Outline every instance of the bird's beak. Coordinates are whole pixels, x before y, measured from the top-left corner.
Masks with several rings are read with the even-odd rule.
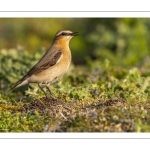
[[[75,36],[79,35],[79,33],[78,32],[74,32],[70,35]]]

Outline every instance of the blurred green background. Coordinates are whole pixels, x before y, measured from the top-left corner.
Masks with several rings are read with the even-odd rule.
[[[142,61],[147,58],[150,52],[150,41],[149,43],[150,35],[150,18],[0,18],[0,49],[4,48],[8,50],[12,48],[22,49],[28,51],[32,54],[41,49],[47,50],[51,44],[54,36],[58,30],[67,29],[81,33],[79,36],[74,38],[70,43],[70,47],[72,52],[74,64],[83,64],[87,63],[91,59],[99,62],[103,61],[107,58],[113,65],[125,65],[129,66],[134,65],[138,65]]]

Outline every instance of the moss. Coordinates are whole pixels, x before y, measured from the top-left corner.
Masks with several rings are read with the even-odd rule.
[[[51,89],[57,98],[57,100],[46,99],[43,93],[38,88],[36,84],[32,84],[32,89],[26,86],[7,93],[9,87],[27,72],[32,65],[36,62],[43,53],[43,51],[39,51],[38,55],[30,55],[29,53],[14,49],[12,50],[7,50],[3,49],[1,52],[1,64],[0,79],[1,83],[0,90],[0,131],[3,132],[149,132],[150,130],[149,123],[150,125],[150,84],[149,73],[150,59],[144,59],[142,63],[138,66],[126,67],[122,65],[116,65],[110,62],[112,61],[106,59],[102,64],[98,59],[94,61],[88,60],[87,64],[78,66],[72,66],[66,75],[62,79],[51,85]],[[25,62],[21,60],[26,60]]]

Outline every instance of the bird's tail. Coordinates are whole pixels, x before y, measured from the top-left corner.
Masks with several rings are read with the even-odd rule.
[[[8,90],[8,92],[14,89],[24,85],[28,83],[28,81],[26,80],[21,79],[17,82],[16,83],[16,84]]]

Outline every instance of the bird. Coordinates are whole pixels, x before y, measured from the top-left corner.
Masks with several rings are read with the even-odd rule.
[[[50,94],[50,96],[54,98],[54,94],[52,92],[49,87],[51,83],[55,82],[58,79],[65,73],[67,72],[71,63],[72,55],[71,57],[71,52],[69,47],[69,43],[72,37],[76,36],[80,33],[76,32],[73,32],[69,30],[59,30],[55,35],[52,44],[40,60],[29,70],[25,76],[24,76],[18,81],[15,84],[9,91],[14,89],[25,85],[31,83],[37,83],[40,90],[44,93],[46,97],[48,96],[44,90],[42,86],[42,84],[46,84],[45,85]]]

